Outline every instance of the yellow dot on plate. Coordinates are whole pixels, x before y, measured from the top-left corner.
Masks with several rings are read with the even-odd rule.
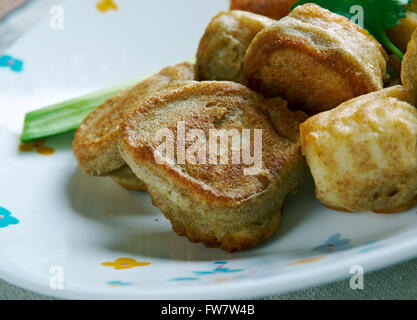
[[[289,264],[287,264],[287,266],[291,266],[303,264],[314,262],[320,261],[321,260],[325,258],[325,256],[318,256],[320,257],[315,257],[311,258],[303,259],[297,261]]]
[[[55,150],[53,148],[45,146],[40,146],[42,147],[38,147],[36,150],[37,153],[43,155],[50,155],[55,153]]]
[[[152,264],[149,262],[139,262],[133,259],[129,258],[120,258],[113,262],[103,262],[102,264],[103,266],[107,266],[114,267],[114,269],[119,270],[123,269],[127,269],[135,267],[139,267],[146,266]]]
[[[110,9],[117,10],[118,8],[116,4],[113,0],[102,0],[96,4],[97,9],[100,11],[105,12],[109,10]]]

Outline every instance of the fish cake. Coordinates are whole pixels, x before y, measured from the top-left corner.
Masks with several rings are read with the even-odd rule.
[[[280,19],[288,14],[292,5],[299,0],[231,0],[230,10],[243,10],[248,11],[269,17],[273,19]]]
[[[332,109],[340,104],[357,96],[382,89],[383,83],[386,78],[386,67],[387,55],[381,46],[369,33],[346,18],[333,13],[314,4],[305,4],[294,9],[288,16],[283,18],[270,27],[265,28],[257,34],[247,50],[243,66],[243,83],[266,97],[280,96],[288,101],[290,108],[298,108],[312,115],[324,111]]]
[[[76,131],[73,146],[74,153],[83,172],[88,175],[97,176],[106,176],[125,165],[125,162],[119,153],[118,146],[119,129],[123,119],[123,113],[128,109],[141,104],[141,102],[151,95],[169,85],[174,81],[191,80],[195,79],[194,66],[186,62],[164,68],[160,72],[137,84],[133,88],[121,93],[105,102],[90,114],[82,123]]]
[[[249,248],[270,237],[278,229],[283,201],[288,193],[297,188],[308,170],[302,155],[298,137],[298,126],[307,117],[304,113],[288,111],[284,100],[267,100],[240,84],[229,82],[205,81],[184,86],[176,90],[164,91],[144,101],[142,105],[130,110],[121,128],[120,141],[120,153],[137,177],[145,183],[154,205],[158,207],[170,221],[173,229],[178,235],[185,236],[192,242],[202,242],[208,247],[218,247],[229,252]],[[207,147],[210,135],[223,130],[228,133],[234,130],[242,134],[242,145],[234,145],[232,141],[226,140],[226,149],[219,148],[220,153],[200,152],[204,146],[206,151],[218,150],[219,144]],[[243,148],[259,159],[256,169],[247,161],[233,161],[232,151],[240,152],[243,160]],[[262,138],[255,144],[250,141],[256,140],[254,128],[262,130]],[[161,142],[171,141],[171,149],[161,150]],[[250,129],[251,137],[243,136],[243,129]],[[188,139],[182,142],[177,140],[180,134]],[[199,139],[192,138],[191,131]],[[178,150],[184,150],[178,156]],[[160,158],[165,151],[165,158]],[[221,163],[222,155],[226,157]]]
[[[316,185],[316,197],[327,207],[341,211],[358,212],[371,210],[375,212],[384,213],[400,212],[408,209],[416,203],[417,189],[417,110],[413,105],[415,100],[408,90],[399,85],[355,98],[334,109],[309,118],[300,128],[301,144]]]
[[[235,11],[221,12],[212,19],[200,41],[196,57],[196,73],[198,80],[224,80],[228,81],[241,82],[242,78],[242,66],[243,60],[250,43],[257,33],[267,26],[272,24],[274,20],[253,13],[236,10]]]
[[[407,88],[413,91],[417,99],[417,30],[413,35],[408,45],[407,51],[403,59],[402,65],[401,76],[403,85]]]

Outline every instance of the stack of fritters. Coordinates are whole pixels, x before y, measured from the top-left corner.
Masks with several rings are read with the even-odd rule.
[[[174,66],[165,68],[153,76],[139,83],[131,89],[121,93],[110,99],[103,104],[94,111],[85,119],[76,132],[73,144],[74,153],[78,160],[80,167],[86,174],[94,176],[111,176],[117,182],[129,189],[143,190],[146,188],[141,181],[134,176],[119,153],[118,146],[119,128],[124,119],[123,114],[127,109],[138,106],[148,97],[158,91],[170,86],[175,86],[177,81],[193,80],[195,78],[194,73],[194,66],[189,63],[182,63]]]
[[[381,90],[386,76],[386,54],[378,42],[365,31],[347,19],[313,4],[306,4],[295,9],[286,17],[278,21],[242,11],[221,12],[212,19],[200,42],[195,66],[185,63],[166,68],[133,88],[110,99],[87,117],[77,131],[73,146],[81,168],[87,175],[110,176],[127,189],[148,190],[153,202],[171,222],[174,231],[190,240],[231,252],[252,247],[271,236],[279,228],[282,205],[287,194],[298,188],[308,170],[302,152],[305,154],[316,184],[317,197],[326,205],[337,210],[390,212],[404,210],[416,202],[417,186],[417,112],[413,106],[417,97],[417,34],[410,43],[402,67],[402,86]],[[309,119],[302,111],[290,111],[281,96],[288,99],[291,108],[319,114]],[[227,135],[218,147],[216,138],[212,140],[212,133]],[[256,132],[261,132],[261,141],[255,139]]]

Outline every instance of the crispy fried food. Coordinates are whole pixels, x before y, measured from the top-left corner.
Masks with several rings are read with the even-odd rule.
[[[73,142],[74,153],[79,163],[80,167],[86,174],[96,176],[102,176],[111,175],[113,171],[118,169],[125,165],[125,162],[119,154],[118,145],[119,128],[124,119],[123,114],[126,109],[140,105],[142,101],[151,95],[169,85],[172,81],[179,80],[191,80],[195,78],[194,73],[194,66],[189,63],[180,63],[180,64],[162,69],[160,72],[136,85],[131,89],[120,94],[110,99],[100,106],[87,117],[76,131],[75,138]]]
[[[196,71],[198,80],[224,80],[237,82],[241,82],[242,74],[242,66],[243,60],[250,43],[257,33],[262,30],[265,26],[273,24],[274,20],[253,13],[241,11],[230,11],[228,12],[221,12],[212,19],[200,41],[197,54]]]
[[[116,170],[112,171],[110,176],[113,180],[124,188],[128,190],[142,191],[146,191],[146,185],[140,180],[139,180],[133,172],[128,165],[125,165],[120,168]]]
[[[405,18],[401,20],[401,24],[397,26],[392,29],[387,31],[387,34],[390,40],[400,49],[404,52],[406,51],[408,42],[409,42],[413,34],[417,28],[417,1],[413,0],[410,6],[407,7],[406,16]]]
[[[409,42],[407,51],[403,59],[402,66],[401,76],[403,85],[407,88],[413,91],[417,100],[417,31],[416,31]]]
[[[406,210],[416,203],[417,191],[417,110],[413,105],[415,100],[410,91],[399,85],[353,99],[330,111],[322,113],[311,118],[301,125],[300,132],[303,150],[315,181],[317,198],[327,207],[338,210],[356,212],[370,210],[381,213],[388,213]]]
[[[306,4],[296,8],[286,17],[277,22],[271,27],[267,27],[257,34],[250,46],[245,57],[243,71],[243,83],[267,97],[281,96],[286,99],[291,107],[296,107],[310,114],[314,114],[331,109],[348,100],[357,96],[382,89],[384,80],[386,76],[386,65],[387,55],[381,46],[369,33],[346,18],[333,13],[314,4]]]
[[[266,16],[275,19],[280,19],[288,14],[292,5],[299,0],[231,0],[230,10],[243,10],[252,12]]]
[[[134,172],[146,185],[153,202],[171,222],[173,230],[193,242],[202,242],[208,247],[217,247],[230,252],[251,247],[268,238],[278,229],[283,201],[287,194],[298,187],[307,169],[298,140],[298,125],[308,117],[300,112],[292,112],[287,109],[285,101],[281,99],[266,100],[242,85],[231,82],[203,81],[191,84],[178,89],[162,92],[144,101],[142,105],[130,110],[121,128],[120,141],[120,153]],[[226,142],[229,148],[219,154],[227,156],[225,162],[219,162],[217,142],[210,148],[210,137],[215,129],[231,133],[234,128],[241,134],[245,151],[251,148],[250,155],[262,156],[262,162],[250,176],[246,170],[254,166],[243,160],[232,163],[232,151],[242,152],[242,145],[234,146],[231,141]],[[262,139],[257,146],[253,143],[255,129],[262,129]],[[172,155],[167,145],[165,151],[161,149],[162,141],[176,143],[176,149],[172,144]],[[187,139],[184,148],[177,140],[182,131]],[[251,138],[244,137],[242,129],[251,129]],[[183,150],[186,157],[178,156],[178,150]],[[198,145],[201,149],[192,149]],[[166,152],[165,158],[159,159]],[[206,148],[200,153],[202,146]],[[262,150],[256,149],[262,145]]]

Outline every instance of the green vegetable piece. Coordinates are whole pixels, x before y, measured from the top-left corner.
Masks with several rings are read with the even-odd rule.
[[[145,77],[140,77],[142,78],[133,80],[104,89],[76,98],[30,112],[25,115],[24,128],[21,137],[21,141],[25,142],[71,131],[77,128],[89,113],[108,99],[115,95],[122,90],[130,88]]]

